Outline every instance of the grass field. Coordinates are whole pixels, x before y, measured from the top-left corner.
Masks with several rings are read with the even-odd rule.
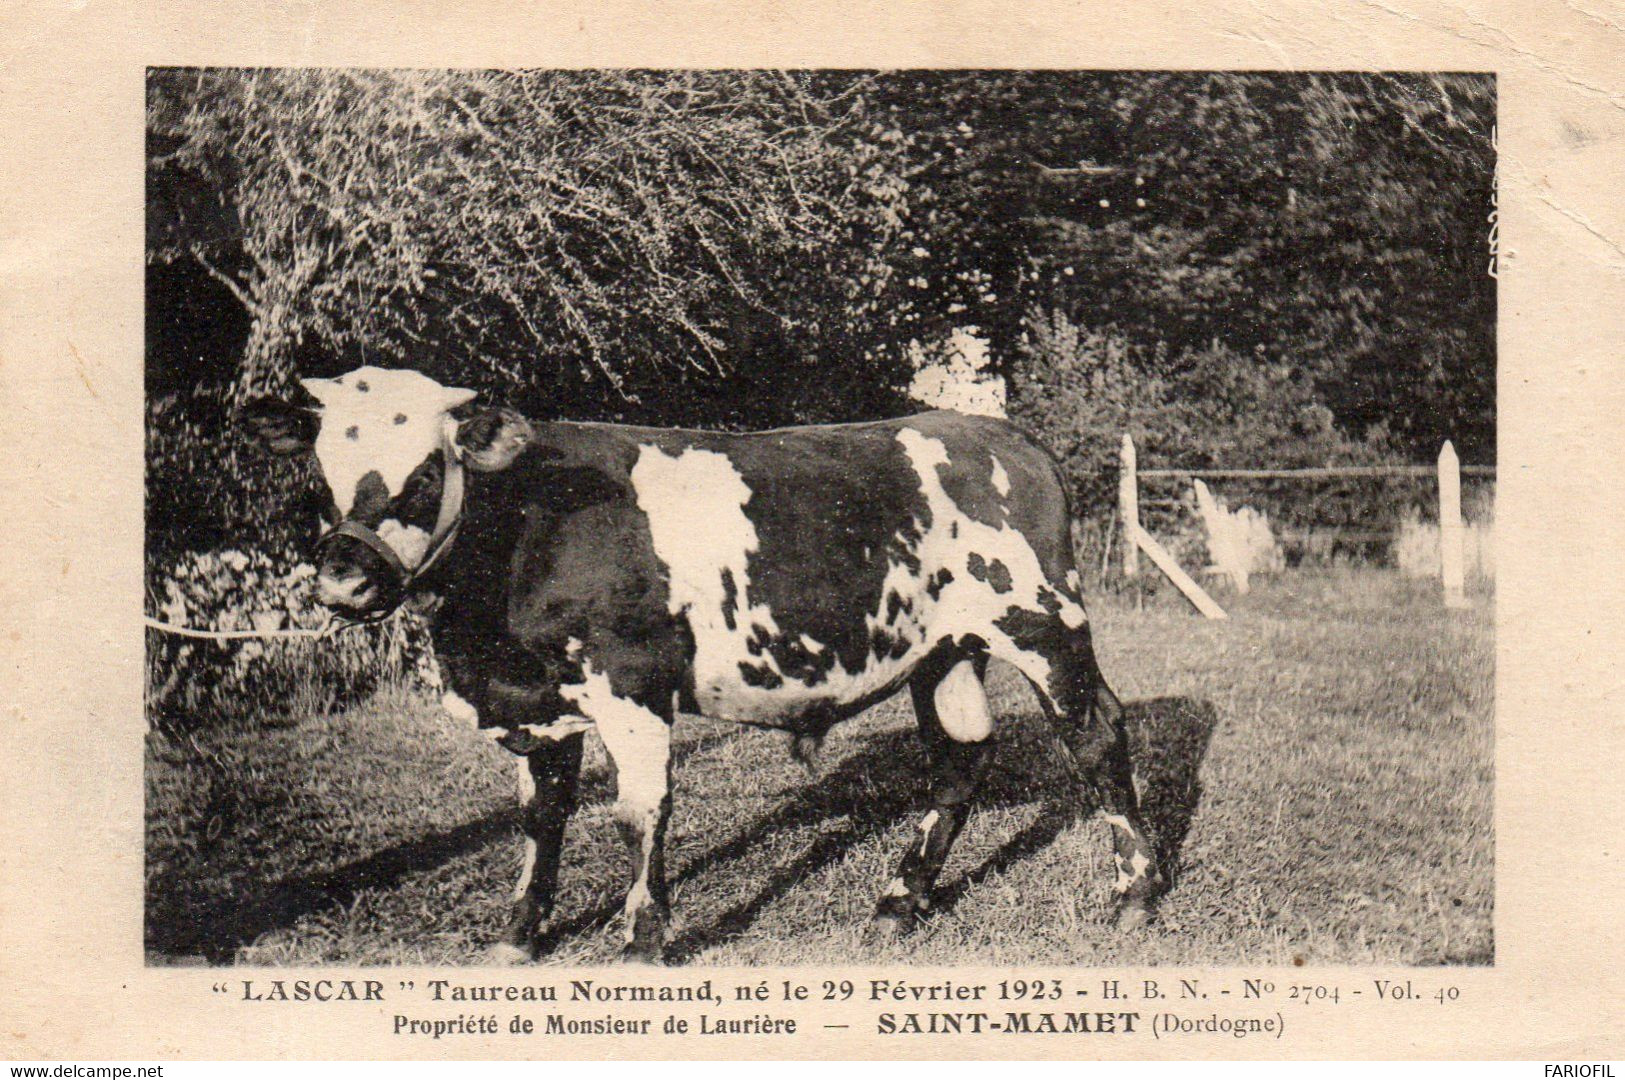
[[[988,682],[1002,740],[995,771],[940,881],[933,918],[883,955],[861,945],[864,923],[924,805],[923,760],[905,693],[834,732],[816,778],[791,761],[783,737],[683,716],[678,723],[675,810],[669,840],[675,915],[673,961],[736,965],[889,961],[1016,965],[1486,963],[1493,961],[1493,627],[1487,599],[1468,612],[1445,612],[1433,588],[1372,569],[1282,575],[1232,603],[1229,622],[1208,622],[1171,607],[1135,611],[1102,599],[1090,606],[1103,668],[1128,706],[1147,811],[1175,868],[1175,883],[1153,927],[1124,937],[1106,925],[1112,873],[1105,825],[1077,815],[1027,686],[997,664]],[[395,690],[339,715],[296,715],[183,736],[150,735],[147,764],[147,950],[151,963],[473,963],[499,934],[520,860],[510,756],[444,718],[435,704]],[[616,956],[627,862],[608,816],[614,781],[595,747],[567,842],[560,899],[544,963],[599,964]]]

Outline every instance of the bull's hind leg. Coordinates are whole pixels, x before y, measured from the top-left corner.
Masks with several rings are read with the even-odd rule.
[[[994,653],[1016,665],[1034,686],[1053,729],[1060,757],[1073,779],[1099,807],[1112,832],[1116,866],[1116,923],[1121,929],[1135,929],[1149,921],[1154,902],[1166,886],[1136,799],[1122,708],[1101,673],[1093,652],[1088,625],[1070,629],[1058,618],[1022,612],[1001,621],[1015,648]]]
[[[919,729],[927,751],[931,782],[931,806],[920,822],[918,836],[910,840],[894,875],[879,901],[870,932],[871,941],[893,938],[928,910],[932,888],[968,814],[972,798],[981,785],[993,756],[992,724],[982,682],[987,657],[980,655],[973,658],[951,658],[944,663],[924,665],[910,683]]]
[[[583,747],[583,735],[573,733],[515,758],[519,781],[522,827],[524,835],[524,861],[514,892],[510,920],[502,942],[492,950],[492,958],[506,963],[534,959],[540,932],[551,915],[556,895],[564,831],[575,806]]]

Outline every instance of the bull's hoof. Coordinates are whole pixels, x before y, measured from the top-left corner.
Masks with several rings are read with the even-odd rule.
[[[1149,902],[1137,899],[1124,899],[1118,903],[1113,916],[1113,923],[1117,931],[1124,933],[1131,933],[1149,926],[1153,919],[1153,911]]]
[[[912,932],[916,919],[913,914],[901,914],[883,911],[875,914],[864,931],[863,945],[867,948],[883,948],[898,942]]]
[[[643,942],[633,941],[624,947],[621,954],[622,963],[656,966],[665,966],[664,946],[659,942]]]
[[[513,966],[530,964],[534,961],[530,950],[510,942],[500,942],[489,947],[486,951],[485,958],[489,966]]]

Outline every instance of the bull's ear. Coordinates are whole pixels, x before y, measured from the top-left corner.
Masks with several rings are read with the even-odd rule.
[[[512,409],[498,408],[483,411],[458,425],[456,443],[468,467],[477,471],[493,472],[509,467],[535,436],[533,424]]]
[[[290,455],[310,450],[320,424],[318,413],[271,398],[260,398],[248,404],[239,414],[239,422],[253,442],[275,454]]]
[[[440,405],[443,410],[449,412],[464,405],[478,397],[478,390],[459,388],[442,388]]]

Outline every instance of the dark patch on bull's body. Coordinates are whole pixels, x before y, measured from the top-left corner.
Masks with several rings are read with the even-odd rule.
[[[737,629],[738,592],[736,582],[731,568],[723,567],[721,574],[723,590],[722,613],[727,629],[732,631]]]
[[[932,600],[938,599],[943,589],[956,578],[948,567],[940,567],[926,583],[926,591]]]
[[[770,690],[775,689],[783,685],[783,680],[779,674],[766,664],[753,664],[741,661],[738,666],[742,680],[746,685]]]
[[[879,613],[890,622],[913,610],[911,597],[883,594],[885,579],[894,563],[919,572],[918,545],[932,518],[912,465],[896,437],[897,425],[880,424],[791,430],[716,442],[710,447],[726,455],[752,493],[742,509],[756,531],[758,546],[748,559],[748,602],[771,612],[779,633],[761,644],[785,676],[813,686],[823,682],[837,662],[851,675],[866,669],[874,652],[866,620]],[[803,634],[822,647],[814,653],[802,645]]]
[[[995,559],[988,565],[986,580],[996,594],[1004,594],[1013,590],[1013,581],[1010,571],[1001,560]]]
[[[446,560],[436,582],[444,598],[434,620],[434,633],[449,685],[478,710],[481,726],[515,728],[522,724],[546,724],[576,711],[559,689],[583,682],[583,658],[608,676],[613,690],[640,701],[660,701],[680,689],[694,649],[687,629],[667,612],[664,569],[654,557],[645,519],[637,508],[626,474],[626,455],[573,452],[569,445],[531,446],[508,471],[472,477],[455,559]],[[570,654],[571,640],[581,643],[580,654]]]
[[[952,441],[947,446],[950,461],[937,467],[938,477],[945,491],[962,513],[974,521],[996,528],[1002,527],[1007,520],[1005,500],[992,485],[992,462],[995,451],[982,443]],[[957,539],[957,525],[952,532]]]
[[[882,627],[875,627],[870,634],[870,646],[874,658],[878,661],[901,659],[906,654],[913,644],[906,635],[890,631]]]

